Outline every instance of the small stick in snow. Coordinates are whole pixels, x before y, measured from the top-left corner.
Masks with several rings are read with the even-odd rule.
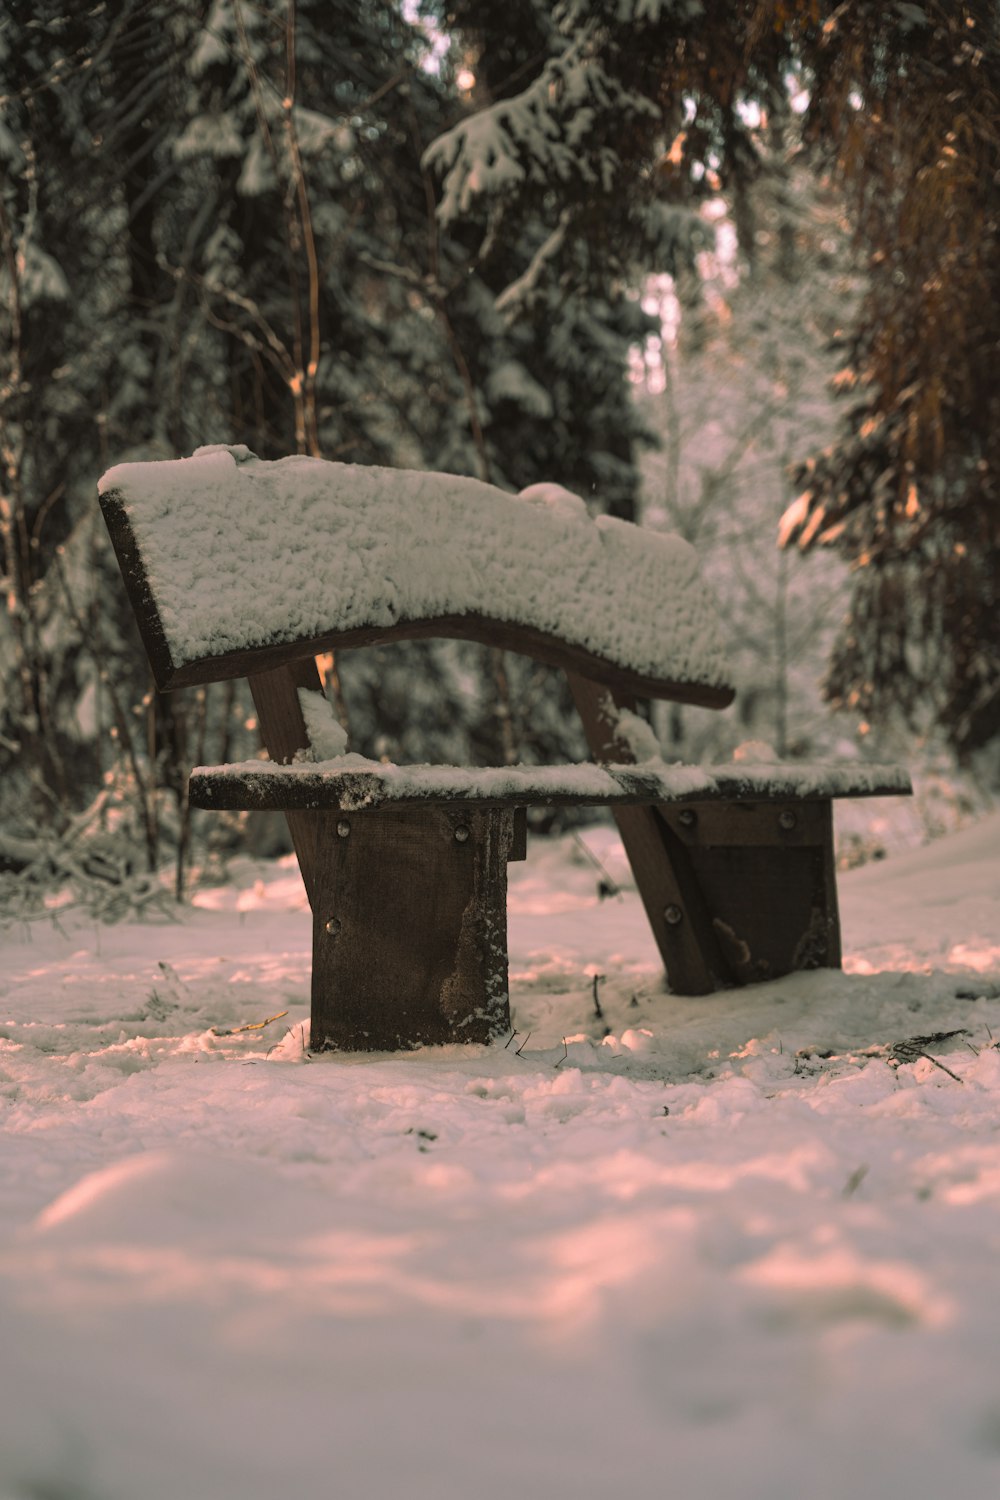
[[[988,1025],[985,1028],[989,1037],[989,1043],[979,1047],[970,1042],[965,1044],[974,1055],[978,1057],[985,1050],[1000,1050],[1000,1039],[995,1039]]]
[[[894,1067],[915,1062],[919,1058],[925,1058],[961,1084],[965,1081],[945,1065],[932,1056],[926,1049],[929,1045],[938,1044],[966,1034],[964,1028],[923,1036],[917,1036],[897,1043],[886,1050],[885,1054],[890,1065]]]
[[[924,1058],[939,1068],[960,1084],[964,1084],[964,1079],[955,1073],[942,1063],[924,1051],[920,1051],[918,1055]]]
[[[595,974],[593,977],[593,993],[594,1017],[600,1020],[604,1020],[604,1013],[601,1006],[599,996],[599,983],[606,976]]]
[[[868,1164],[862,1163],[851,1173],[846,1182],[842,1192],[843,1197],[848,1198],[852,1196],[858,1189],[868,1173],[869,1169]]]
[[[603,878],[598,885],[598,893],[601,900],[610,897],[620,897],[622,893],[620,887],[610,874],[606,867],[574,829],[572,835],[574,841],[584,854],[594,865],[600,871]]]
[[[253,1023],[248,1023],[231,1029],[212,1028],[212,1034],[218,1037],[227,1037],[247,1032],[261,1030],[278,1019],[284,1018],[288,1013],[287,1009],[269,1017],[262,1021]]]
[[[568,1057],[568,1047],[566,1038],[563,1038],[564,1054],[553,1066],[557,1069]]]
[[[524,1048],[530,1038],[531,1032],[525,1034],[525,1038],[520,1047],[516,1051],[514,1055],[521,1056]]]

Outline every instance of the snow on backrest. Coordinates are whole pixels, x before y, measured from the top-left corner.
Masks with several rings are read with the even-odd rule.
[[[124,511],[174,670],[190,663],[269,645],[459,615],[528,627],[642,676],[705,686],[728,697],[728,675],[720,626],[699,574],[695,552],[684,540],[604,516],[591,520],[583,501],[554,485],[535,486],[518,497],[474,480],[449,475],[340,464],[303,457],[261,462],[243,446],[201,448],[188,460],[121,464],[104,475],[99,488],[109,522]]]

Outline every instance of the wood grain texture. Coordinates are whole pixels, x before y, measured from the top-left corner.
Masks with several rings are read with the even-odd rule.
[[[735,800],[730,796],[638,807],[611,805],[673,992],[697,996],[725,986],[765,980],[810,967],[840,967],[841,953],[833,845],[831,798]],[[597,759],[632,759],[631,747],[616,736],[617,708],[633,706],[616,700],[603,685],[574,676],[569,680],[591,750]]]
[[[802,804],[693,804],[685,808],[659,807],[656,812],[685,852],[693,876],[710,917],[726,983],[741,984],[764,981],[805,969],[841,966],[841,949],[833,849],[832,803],[825,801]]]
[[[705,994],[724,985],[729,978],[709,912],[683,847],[659,817],[655,805],[630,806],[612,805],[612,811],[655,939],[663,961],[669,986],[675,993],[691,995]],[[610,692],[606,686],[576,673],[569,674],[569,684],[594,760],[627,764],[635,759],[629,745],[614,732],[619,708],[635,709],[632,698]]]
[[[506,868],[513,837],[511,814],[433,811],[380,812],[355,818],[318,814],[318,898],[314,913],[311,1047],[316,1050],[394,1050],[452,1042],[486,1042],[509,1029],[506,926]]]
[[[666,973],[669,989],[676,994],[703,996],[732,982],[715,930],[712,914],[685,850],[652,806],[616,808],[612,809]]]
[[[263,642],[248,649],[171,665],[158,685],[162,690],[248,675],[252,671],[272,669],[300,656],[305,651],[312,655],[415,639],[457,639],[522,654],[567,671],[579,671],[624,693],[711,708],[724,708],[734,700],[732,686],[648,675],[529,625],[469,613],[458,615],[442,615],[432,619],[402,621],[395,624],[329,631],[315,636],[276,643]]]
[[[715,708],[727,707],[735,695],[731,685],[696,679],[676,680],[638,672],[624,662],[607,658],[532,626],[473,613],[440,615],[432,619],[402,620],[390,625],[374,625],[279,641],[263,639],[248,649],[210,655],[183,662],[174,662],[163,631],[155,597],[121,495],[113,489],[100,494],[100,502],[157,687],[162,691],[268,672],[303,658],[327,652],[411,639],[453,638],[518,652],[568,671],[576,671],[615,687],[620,692]]]
[[[682,808],[664,805],[662,815],[675,831],[678,838],[689,848],[735,845],[780,849],[821,846],[826,838],[829,825],[830,798],[821,796],[802,801],[780,797],[747,801],[693,799]]]
[[[527,810],[524,806],[513,807],[512,838],[511,849],[508,858],[508,862],[524,862],[527,858],[527,843],[528,839]]]
[[[269,672],[252,674],[248,680],[257,714],[262,741],[272,760],[282,765],[291,762],[298,751],[308,748],[309,740],[298,696],[299,687],[322,693],[322,684],[314,658],[308,657]],[[315,815],[286,808],[284,812],[310,904],[314,904],[316,875],[316,848],[317,832]]]
[[[172,683],[175,668],[162,627],[152,588],[127,515],[122,496],[114,489],[99,494],[99,500],[128,596],[150,664],[156,686],[162,691]],[[219,680],[208,676],[204,682]]]
[[[747,773],[720,768],[717,783],[695,787],[673,784],[668,769],[661,771],[647,765],[602,767],[605,774],[587,788],[545,774],[561,768],[500,768],[496,778],[486,769],[477,781],[464,767],[399,768],[405,775],[394,774],[395,769],[330,771],[304,766],[287,775],[263,762],[232,768],[196,768],[190,779],[191,805],[204,809],[265,811],[294,809],[369,812],[382,808],[471,806],[515,809],[530,806],[608,806],[700,802],[736,803],[739,799],[777,804],[828,800],[834,793],[828,788],[810,783],[802,790]],[[901,793],[899,785],[862,782],[854,788],[836,778],[837,795],[860,797]]]

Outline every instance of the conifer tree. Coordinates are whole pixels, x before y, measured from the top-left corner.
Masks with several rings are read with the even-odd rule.
[[[1000,551],[998,327],[1000,253],[1000,14],[992,0],[836,3],[832,0],[661,0],[560,0],[533,60],[508,94],[446,134],[431,151],[441,182],[443,218],[464,220],[491,202],[508,218],[525,202],[542,203],[561,244],[577,234],[609,256],[650,254],[650,226],[677,225],[661,205],[688,205],[720,189],[730,197],[745,253],[752,254],[754,233],[750,189],[762,166],[746,113],[787,114],[790,76],[807,104],[801,127],[819,161],[840,171],[868,278],[868,290],[844,335],[843,424],[826,452],[803,456],[802,491],[783,531],[785,543],[837,546],[855,567],[850,621],[834,653],[828,693],[864,716],[901,710],[925,726],[936,719],[960,751],[968,753],[1000,732],[1000,643],[997,603]],[[683,236],[661,234],[661,251],[681,279],[690,279],[693,257]]]
[[[8,609],[0,626],[0,761],[11,814],[26,812],[25,783],[34,785],[33,817],[66,822],[104,784],[139,786],[140,823],[151,863],[162,817],[183,817],[184,769],[208,734],[224,754],[250,751],[238,696],[212,692],[207,703],[153,695],[96,511],[95,480],[114,461],[182,456],[205,442],[246,441],[263,459],[297,451],[330,459],[476,473],[510,489],[555,476],[615,510],[630,505],[636,489],[632,450],[639,430],[625,387],[628,344],[642,317],[616,284],[583,261],[586,289],[576,277],[534,288],[520,280],[521,258],[544,252],[550,229],[535,209],[483,247],[483,235],[438,216],[427,147],[470,109],[456,85],[452,58],[427,66],[428,35],[391,0],[134,0],[80,9],[61,0],[13,0],[0,19],[0,235],[2,258],[0,424],[7,456],[0,533]],[[514,751],[512,690],[499,664],[463,661],[455,648],[414,645],[376,679],[348,660],[344,678],[357,746],[410,757],[495,758]],[[155,787],[173,787],[178,813],[163,808]],[[523,67],[528,31],[509,44]],[[566,733],[555,708],[545,733]]]

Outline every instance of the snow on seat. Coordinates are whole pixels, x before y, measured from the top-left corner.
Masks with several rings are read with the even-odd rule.
[[[392,805],[510,807],[533,805],[641,805],[701,801],[791,802],[904,794],[911,789],[906,772],[894,766],[854,763],[840,767],[772,764],[699,767],[654,760],[633,764],[520,765],[480,768],[433,765],[404,766],[375,762],[353,753],[328,762],[281,765],[259,760],[217,767],[196,767],[189,781],[192,805],[217,810],[332,810],[354,812]]]
[[[199,448],[190,459],[117,465],[99,483],[101,501],[159,688],[164,689],[267,670],[306,654],[394,638],[450,635],[513,649],[641,695],[723,707],[733,698],[721,629],[691,546],[676,536],[649,531],[608,516],[590,517],[582,500],[554,485],[539,485],[517,497],[472,479],[291,457],[272,462],[258,460],[244,445]]]

